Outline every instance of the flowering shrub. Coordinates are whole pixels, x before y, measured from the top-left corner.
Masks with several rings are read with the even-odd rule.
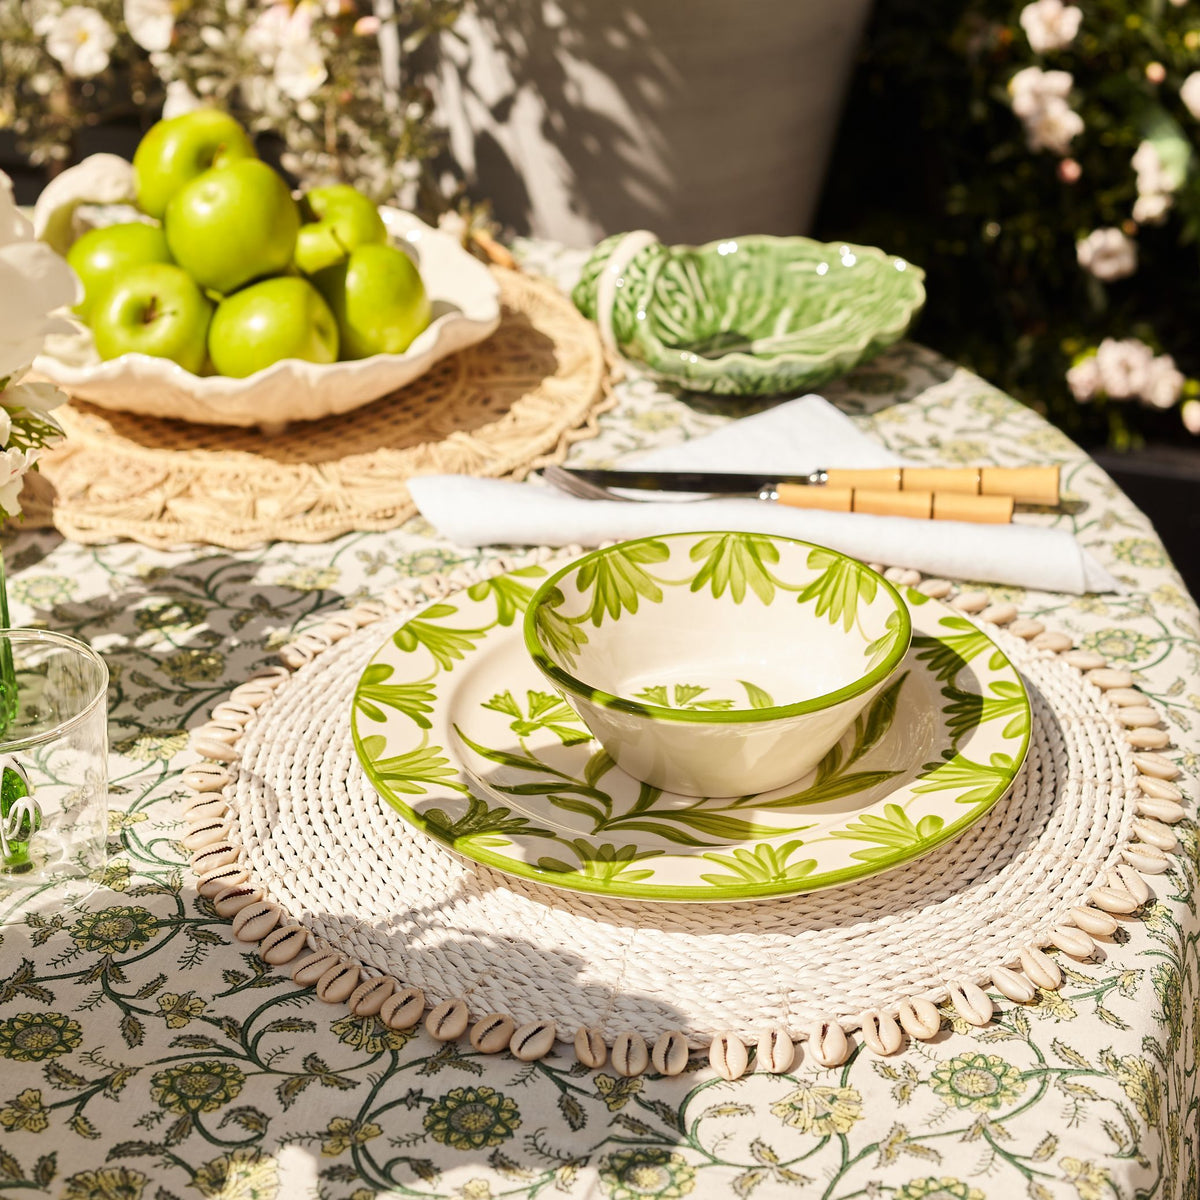
[[[265,4],[254,0],[103,0],[85,5],[65,0],[0,0],[0,126],[10,125],[34,163],[62,162],[71,157],[79,127],[132,111],[152,119],[161,103],[171,116],[203,103],[224,106],[253,131],[274,133],[286,144],[283,165],[307,183],[349,180],[375,200],[436,207],[433,183],[423,168],[440,148],[431,114],[432,98],[411,60],[424,38],[452,24],[462,0],[395,0],[395,15],[380,21],[368,0],[285,0]]]
[[[850,102],[820,220],[822,236],[871,241],[911,258],[928,270],[928,308],[916,335],[998,383],[1086,441],[1129,445],[1148,435],[1177,438],[1200,433],[1200,258],[1200,5],[1193,0],[1079,0],[879,0]]]
[[[34,240],[32,226],[15,206],[9,177],[0,171],[0,519],[20,514],[19,496],[26,471],[34,467],[42,450],[61,438],[63,432],[48,411],[67,398],[51,384],[21,382],[48,333],[71,330],[69,323],[49,315],[53,309],[76,302],[77,281],[65,262],[47,246]]]

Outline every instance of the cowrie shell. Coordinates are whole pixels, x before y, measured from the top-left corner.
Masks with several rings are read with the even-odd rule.
[[[1057,653],[1070,650],[1074,644],[1073,639],[1063,632],[1047,630],[1039,634],[1031,640],[1031,645],[1037,649]]]
[[[886,1056],[896,1053],[903,1044],[903,1032],[895,1019],[889,1015],[872,1011],[863,1014],[861,1018],[861,1034],[866,1045],[877,1055]]]
[[[1135,753],[1132,757],[1133,764],[1144,775],[1167,781],[1177,778],[1181,773],[1180,768],[1169,759],[1162,755],[1149,752]]]
[[[253,682],[240,685],[232,690],[230,694],[231,701],[241,704],[256,710],[272,698],[274,690],[261,682]]]
[[[190,766],[183,771],[181,778],[184,785],[196,792],[213,792],[218,791],[231,781],[231,776],[226,769],[214,763],[202,762]]]
[[[1170,738],[1167,732],[1160,728],[1143,726],[1128,730],[1125,736],[1127,742],[1136,749],[1148,749],[1152,750],[1165,748],[1170,742]]]
[[[1182,790],[1173,783],[1161,778],[1146,774],[1141,774],[1138,778],[1138,785],[1143,795],[1150,798],[1180,803],[1183,798]]]
[[[1135,843],[1122,848],[1121,854],[1128,864],[1141,873],[1154,875],[1164,873],[1170,868],[1170,861],[1164,853],[1156,847],[1143,843]]]
[[[513,1034],[509,1044],[510,1051],[521,1061],[534,1061],[543,1057],[550,1052],[555,1040],[556,1027],[553,1021],[534,1021],[520,1027]]]
[[[914,997],[902,1001],[898,1008],[898,1019],[905,1031],[913,1038],[923,1040],[930,1040],[940,1031],[941,1017],[935,1005],[925,997]]]
[[[1009,626],[1009,631],[1022,639],[1029,640],[1044,632],[1045,626],[1043,622],[1032,618],[1023,618],[1015,621]]]
[[[989,605],[980,612],[980,618],[993,624],[1000,626],[1009,624],[1017,618],[1018,612],[1016,605],[1009,602],[1005,602]]]
[[[1135,835],[1141,841],[1165,852],[1173,851],[1178,845],[1177,837],[1169,826],[1148,818],[1136,818],[1131,825]]]
[[[649,1065],[649,1054],[644,1038],[636,1031],[623,1031],[614,1038],[611,1053],[611,1059],[614,1070],[623,1077],[631,1077],[643,1073]]]
[[[949,986],[949,997],[955,1009],[964,1020],[975,1026],[985,1026],[990,1020],[994,1010],[993,1002],[979,986],[969,981],[960,981]]]
[[[217,739],[198,734],[193,736],[191,743],[191,748],[194,752],[207,758],[224,762],[232,762],[239,756],[235,747]]]
[[[455,1041],[466,1032],[469,1022],[469,1012],[466,1002],[460,998],[452,998],[440,1003],[430,1011],[425,1021],[426,1029],[437,1041]]]
[[[317,951],[299,962],[293,969],[292,974],[293,981],[303,986],[314,986],[325,972],[341,961],[340,956],[328,951]]]
[[[661,1075],[670,1077],[680,1075],[687,1067],[690,1053],[687,1039],[679,1031],[666,1031],[657,1038],[651,1051],[651,1061],[656,1071]]]
[[[1104,668],[1108,661],[1101,655],[1093,651],[1081,650],[1072,650],[1062,653],[1063,661],[1083,672]]]
[[[267,901],[258,901],[240,909],[232,919],[232,930],[238,940],[249,942],[258,942],[277,926],[283,915],[280,909]]]
[[[1020,952],[1021,969],[1035,986],[1044,990],[1055,990],[1060,987],[1062,980],[1061,969],[1053,959],[1038,947],[1028,947]]]
[[[319,999],[330,1004],[341,1003],[349,999],[360,981],[360,968],[354,962],[342,962],[332,967],[319,978],[315,990]]]
[[[215,911],[222,917],[231,918],[247,906],[262,899],[263,894],[260,888],[249,883],[226,888],[216,895],[213,900]]]
[[[574,1040],[574,1047],[577,1058],[583,1065],[592,1069],[597,1069],[603,1066],[607,1060],[608,1048],[601,1033],[597,1028],[581,1027],[577,1030]]]
[[[1085,678],[1099,688],[1106,691],[1112,689],[1129,688],[1133,683],[1133,676],[1131,672],[1123,669],[1103,667],[1086,671]]]
[[[184,818],[190,822],[198,823],[214,819],[224,819],[229,813],[228,805],[223,793],[198,793],[185,805]]]
[[[425,998],[421,988],[407,987],[392,994],[382,1004],[379,1015],[384,1024],[394,1030],[401,1030],[410,1028],[419,1022],[425,1007]]]
[[[890,568],[886,576],[890,581],[905,587],[915,587],[921,583],[921,573],[913,568]]]
[[[516,1028],[515,1022],[507,1014],[491,1013],[475,1023],[471,1030],[469,1040],[473,1048],[482,1053],[491,1054],[497,1053],[507,1048]]]
[[[230,701],[224,701],[214,707],[211,714],[213,719],[228,724],[234,724],[244,726],[256,718],[256,710],[250,706]]]
[[[1136,807],[1139,815],[1169,824],[1174,824],[1182,820],[1186,814],[1182,806],[1174,801],[1145,797],[1138,801]]]
[[[1091,889],[1088,894],[1092,904],[1109,914],[1113,913],[1126,914],[1134,912],[1139,905],[1136,897],[1123,887],[1119,888],[1107,885],[1101,885]],[[1114,930],[1118,924],[1114,919],[1112,922]]]
[[[1091,937],[1081,929],[1064,926],[1058,926],[1051,929],[1048,935],[1051,941],[1055,946],[1071,956],[1078,958],[1087,958],[1094,952],[1094,944]]]
[[[263,686],[272,691],[279,687],[291,676],[291,672],[281,667],[273,665],[269,665],[256,669],[248,678],[247,682]]]
[[[236,723],[228,721],[211,720],[195,730],[193,735],[204,735],[231,745],[240,739],[243,733],[242,723]]]
[[[1159,713],[1154,709],[1145,705],[1120,708],[1115,715],[1119,723],[1125,727],[1131,729],[1142,727],[1149,728],[1159,726],[1161,722]]]
[[[1141,706],[1145,704],[1146,696],[1140,691],[1134,687],[1111,688],[1104,693],[1110,703],[1119,707]]]
[[[977,613],[989,605],[990,599],[987,593],[982,591],[967,591],[960,594],[950,601],[952,607],[965,613]]]
[[[395,990],[395,981],[387,976],[373,976],[362,980],[350,995],[347,1005],[355,1015],[362,1017],[378,1015],[385,1001]]]
[[[276,928],[261,941],[259,948],[259,956],[266,962],[272,965],[281,965],[291,961],[307,946],[307,930],[297,925],[289,925]]]
[[[756,1048],[755,1063],[756,1069],[775,1074],[784,1073],[792,1067],[795,1059],[795,1047],[787,1030],[776,1027],[761,1035]]]
[[[191,870],[198,875],[206,873],[216,868],[233,863],[237,858],[239,852],[237,848],[226,842],[221,842],[202,849],[193,854],[190,861]]]
[[[1009,968],[1003,966],[999,966],[993,969],[992,978],[993,985],[1007,998],[1019,1003],[1027,1003],[1035,998],[1036,992],[1034,984],[1028,979]]]
[[[1110,885],[1123,888],[1130,893],[1140,906],[1151,899],[1152,891],[1143,877],[1131,867],[1125,864],[1118,864],[1109,874],[1108,878]]]
[[[230,831],[229,823],[222,819],[209,819],[195,823],[180,841],[187,850],[197,851],[214,844],[224,842]]]
[[[1072,907],[1069,911],[1072,919],[1076,926],[1093,937],[1110,937],[1116,931],[1118,923],[1107,912],[1081,905]]]
[[[213,898],[222,891],[230,887],[242,884],[249,879],[249,872],[246,867],[235,862],[228,862],[206,871],[197,872],[197,892],[205,898]]]
[[[388,614],[385,606],[377,602],[368,601],[357,605],[352,608],[349,615],[354,619],[359,626],[364,626],[380,620]]]
[[[917,586],[920,593],[935,599],[943,599],[953,591],[953,585],[949,580],[935,578],[927,580]]]
[[[713,1038],[709,1050],[709,1062],[718,1075],[727,1080],[736,1080],[746,1073],[749,1061],[747,1049],[739,1037],[731,1033],[722,1033]]]
[[[835,1067],[844,1062],[850,1051],[849,1043],[844,1031],[838,1022],[831,1020],[823,1020],[812,1026],[808,1035],[808,1053],[813,1060],[823,1067]]]

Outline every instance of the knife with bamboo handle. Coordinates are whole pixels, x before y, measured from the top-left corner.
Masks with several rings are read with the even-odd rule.
[[[1015,498],[1009,494],[991,494],[950,490],[913,490],[914,482],[937,483],[936,469],[887,468],[881,471],[817,471],[808,475],[769,477],[764,474],[709,472],[633,471],[569,468],[555,469],[601,487],[749,496],[800,508],[982,523],[1009,523],[1015,509]],[[1050,486],[1057,501],[1057,468],[1010,469],[1026,477],[1029,471],[1053,472],[1053,478],[1012,480],[1022,486],[1022,495],[1050,496]],[[951,468],[945,477],[947,483],[965,487],[967,471]],[[997,468],[967,469],[979,486],[983,472],[1004,471]],[[888,484],[892,487],[864,486],[858,483]],[[995,474],[989,482],[995,487]]]

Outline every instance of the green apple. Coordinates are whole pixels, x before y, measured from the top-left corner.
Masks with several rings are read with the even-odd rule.
[[[301,200],[302,213],[316,218],[301,225],[295,251],[295,263],[300,270],[309,275],[339,262],[360,245],[386,243],[387,231],[375,205],[350,185],[331,185],[310,190]]]
[[[335,362],[338,352],[338,333],[335,318],[322,297],[307,280],[293,276],[284,276],[261,281],[227,297],[219,304],[209,329],[208,350],[214,367],[222,375],[244,377],[284,359],[293,358],[324,364]]]
[[[241,159],[256,158],[255,149],[246,132],[238,122],[221,110],[204,108],[160,121],[148,130],[135,150],[133,161],[137,202],[142,211],[161,220],[173,194],[190,181],[210,168]]]
[[[348,359],[362,358],[379,353],[397,354],[403,352],[430,322],[431,306],[419,273],[411,258],[401,250],[387,245],[362,245],[353,250],[345,261],[320,271],[314,279],[337,318],[342,357]]]
[[[91,314],[91,327],[97,349],[103,359],[110,359],[126,353],[138,353],[171,359],[189,371],[199,373],[205,361],[206,336],[214,308],[193,280],[179,267],[164,263],[145,263],[129,268],[100,296]]]
[[[176,192],[166,206],[165,233],[172,256],[202,287],[227,295],[254,279],[283,272],[291,264],[300,222],[298,207],[281,176],[265,163],[255,159],[244,159],[206,171]]]
[[[65,259],[79,278],[84,288],[83,298],[75,307],[75,311],[86,323],[90,318],[90,312],[104,291],[131,267],[146,263],[170,263],[171,259],[164,233],[160,227],[141,222],[132,222],[93,229],[85,233],[71,245]]]

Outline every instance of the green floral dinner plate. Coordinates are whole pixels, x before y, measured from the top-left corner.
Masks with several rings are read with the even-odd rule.
[[[727,902],[799,894],[844,883],[901,865],[962,832],[1008,792],[1025,758],[1032,723],[1028,698],[1018,671],[987,635],[954,609],[907,589],[914,634],[911,648],[892,680],[812,773],[786,787],[753,795],[707,799],[674,795],[637,782],[617,767],[559,695],[550,690],[526,654],[519,617],[548,569],[536,565],[483,581],[422,611],[387,640],[364,670],[353,697],[352,726],[357,755],[372,785],[405,820],[470,859],[549,886],[642,900]],[[680,704],[704,704],[702,688],[675,697]]]

